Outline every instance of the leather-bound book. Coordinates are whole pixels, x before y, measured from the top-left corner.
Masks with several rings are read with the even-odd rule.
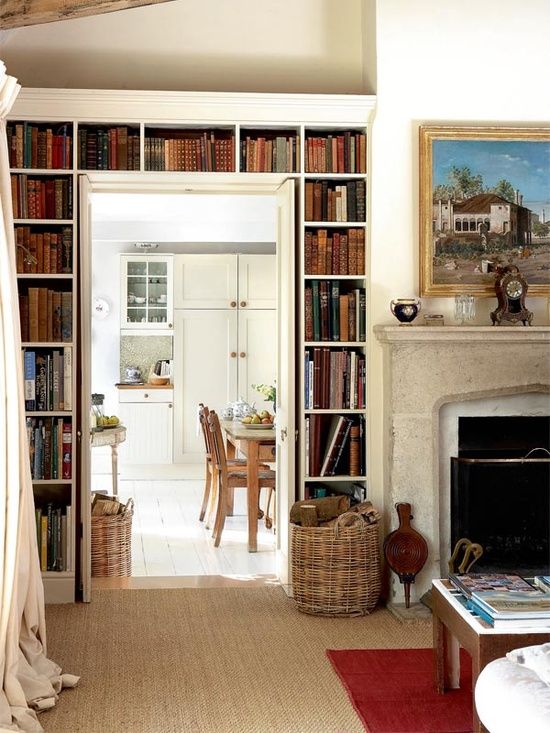
[[[308,342],[313,340],[313,312],[312,291],[312,287],[306,287],[304,293],[304,309],[305,331],[305,341]]]
[[[320,323],[320,341],[328,341],[330,338],[330,330],[329,297],[329,283],[325,280],[319,281],[319,301]]]
[[[349,461],[349,476],[360,476],[360,451],[359,447],[360,433],[359,425],[352,425],[350,432]]]
[[[340,340],[345,342],[350,340],[349,335],[349,297],[346,293],[345,295],[340,295],[339,299],[340,309]]]

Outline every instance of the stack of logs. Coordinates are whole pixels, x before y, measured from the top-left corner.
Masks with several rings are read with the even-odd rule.
[[[374,524],[380,520],[380,515],[369,500],[350,506],[350,497],[345,494],[299,501],[292,506],[290,514],[290,522],[305,527],[333,527],[339,516],[346,513],[360,514],[367,524]],[[340,521],[341,526],[351,525],[354,521],[354,517],[350,517],[348,522],[346,518]]]
[[[93,493],[91,516],[107,516],[123,514],[127,511],[128,505],[122,503],[115,497],[97,493]]]

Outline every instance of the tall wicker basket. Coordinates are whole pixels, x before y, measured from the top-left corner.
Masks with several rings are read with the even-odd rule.
[[[334,527],[307,527],[291,524],[291,563],[293,596],[299,610],[311,614],[344,617],[366,615],[374,609],[379,598],[381,583],[381,569],[378,538],[378,524],[367,524],[360,515],[350,512],[340,515]]]
[[[91,543],[92,577],[123,577],[131,575],[131,540],[132,522],[134,502],[130,497],[123,512],[117,515],[91,516]]]

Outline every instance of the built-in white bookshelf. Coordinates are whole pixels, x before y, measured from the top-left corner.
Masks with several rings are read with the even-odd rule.
[[[367,485],[367,415],[366,384],[361,391],[363,402],[340,407],[305,405],[306,375],[304,366],[306,349],[347,350],[366,373],[368,317],[362,335],[336,342],[305,337],[305,290],[314,284],[338,284],[342,297],[357,291],[363,294],[368,312],[368,280],[369,134],[376,98],[363,95],[214,94],[206,93],[41,89],[23,89],[12,110],[8,125],[25,124],[42,132],[50,127],[71,139],[70,152],[66,147],[62,168],[51,169],[42,147],[39,161],[37,138],[34,157],[29,160],[13,159],[12,175],[41,180],[52,178],[70,181],[72,211],[36,218],[25,209],[19,212],[14,225],[29,227],[32,232],[52,227],[70,227],[72,232],[72,272],[43,274],[28,272],[18,274],[19,290],[48,285],[72,292],[73,313],[71,346],[74,366],[81,355],[82,342],[76,320],[76,291],[82,287],[78,271],[77,231],[87,214],[78,210],[80,179],[86,177],[109,182],[112,190],[123,190],[126,183],[141,179],[153,187],[160,182],[211,181],[213,188],[237,191],[245,177],[267,187],[292,178],[297,191],[295,214],[295,302],[297,345],[292,354],[296,368],[296,448],[295,499],[306,497],[315,483],[348,490],[353,484]],[[75,546],[83,540],[81,555],[89,552],[89,531],[84,520],[82,533],[80,511],[88,512],[89,490],[86,461],[82,458],[83,473],[74,461],[71,480],[35,481],[35,496],[41,500],[57,496],[66,506],[79,507],[71,516],[71,556],[69,569],[58,573],[47,569],[43,575],[48,602],[75,599]],[[318,418],[329,423],[338,416],[362,422],[361,449],[363,464],[356,475],[349,475],[349,461],[341,463],[336,475],[309,476],[306,427]],[[352,272],[312,272],[306,269],[306,236],[324,231],[333,241],[351,232],[361,232],[360,267]],[[89,395],[82,395],[73,377],[71,389],[72,408],[62,414],[72,419],[73,457],[77,455],[77,437],[82,436],[82,452],[87,451]],[[320,211],[306,212],[306,196],[319,182],[328,196]],[[40,343],[24,342],[24,348],[64,348],[70,345],[50,340]],[[337,165],[327,167],[327,139]],[[357,196],[362,197],[362,214],[357,216]],[[84,357],[81,361],[85,387],[87,369]],[[83,582],[76,572],[77,593]],[[55,418],[55,409],[40,414]],[[77,426],[77,409],[82,421]],[[342,211],[342,195],[347,199]],[[36,418],[35,409],[27,417]]]
[[[78,348],[77,306],[78,255],[76,190],[77,186],[74,155],[74,127],[73,122],[44,120],[34,121],[19,118],[10,120],[7,127],[10,152],[11,176],[22,345],[21,367],[25,382],[26,421],[34,499],[38,549],[46,597],[49,602],[69,602],[75,600],[76,556],[75,549],[78,470],[77,465],[77,415],[76,360]]]

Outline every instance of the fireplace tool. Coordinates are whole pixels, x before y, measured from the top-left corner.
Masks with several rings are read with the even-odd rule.
[[[410,522],[413,517],[410,503],[397,503],[395,507],[399,518],[399,528],[388,535],[384,543],[384,554],[389,566],[398,576],[404,587],[406,608],[410,608],[410,585],[415,582],[415,578],[425,564],[428,554],[428,546],[423,536],[410,526]]]
[[[467,538],[461,538],[456,543],[448,563],[449,572],[462,574],[469,572],[474,563],[480,558],[483,553],[483,547],[478,543],[473,543]],[[462,551],[462,556],[459,562],[459,556]]]

